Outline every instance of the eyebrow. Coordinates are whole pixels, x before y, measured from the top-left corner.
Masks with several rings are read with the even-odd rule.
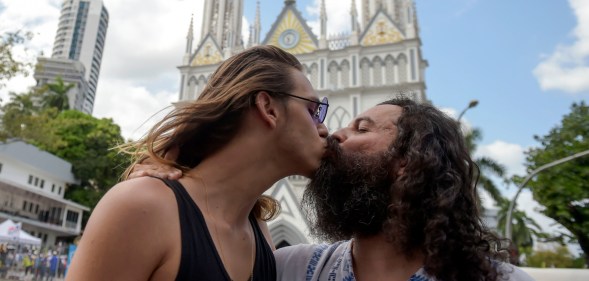
[[[354,122],[356,124],[360,124],[358,123],[365,121],[363,122],[367,122],[371,124],[372,126],[373,124],[374,126],[375,122],[372,118],[365,116],[361,116],[363,117],[357,117]]]

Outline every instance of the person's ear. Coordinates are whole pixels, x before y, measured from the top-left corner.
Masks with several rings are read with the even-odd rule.
[[[276,128],[278,118],[279,116],[279,112],[277,106],[277,102],[267,91],[261,91],[256,94],[255,98],[255,102],[256,108],[262,120],[266,123],[272,128]]]

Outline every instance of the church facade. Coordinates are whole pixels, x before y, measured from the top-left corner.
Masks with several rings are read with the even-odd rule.
[[[181,75],[181,80],[179,101],[187,101],[196,99],[205,86],[208,78],[223,60],[251,46],[263,44],[275,45],[295,55],[303,65],[304,72],[319,96],[328,96],[330,105],[325,124],[331,132],[348,125],[355,116],[380,102],[397,95],[405,95],[419,102],[428,102],[424,74],[428,63],[422,56],[418,24],[413,0],[361,0],[359,13],[355,0],[351,0],[350,17],[351,30],[347,34],[328,35],[327,24],[328,19],[325,0],[320,1],[320,29],[318,34],[314,33],[297,8],[296,1],[286,0],[281,12],[263,39],[260,33],[260,5],[258,1],[256,15],[250,30],[250,37],[245,41],[241,35],[244,0],[205,0],[200,41],[194,46],[192,19],[189,29],[183,63],[179,68]],[[300,176],[292,176],[279,181],[266,192],[281,203],[282,211],[279,217],[269,223],[270,231],[277,247],[302,243],[318,242],[309,236],[309,227],[299,203],[307,179]]]

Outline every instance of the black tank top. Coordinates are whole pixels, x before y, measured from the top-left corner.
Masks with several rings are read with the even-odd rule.
[[[174,191],[178,206],[182,248],[180,265],[177,276],[175,280],[180,281],[196,280],[211,281],[227,281],[231,280],[223,265],[207,227],[203,216],[200,210],[185,189],[178,181],[173,180],[161,179]],[[253,274],[253,280],[260,281],[276,281],[276,270],[275,259],[271,248],[264,237],[254,216],[250,214],[249,218],[254,234],[256,245],[256,253]]]

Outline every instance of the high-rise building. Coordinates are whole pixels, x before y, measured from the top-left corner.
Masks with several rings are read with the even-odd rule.
[[[100,71],[102,56],[105,44],[109,18],[108,12],[104,6],[102,0],[63,0],[62,5],[61,12],[51,58],[46,60],[50,61],[54,60],[59,61],[63,65],[66,60],[81,62],[85,69],[84,77],[87,83],[87,87],[83,87],[79,86],[74,88],[85,88],[85,92],[75,92],[75,100],[81,100],[81,103],[70,101],[70,105],[75,105],[71,108],[90,114],[92,114]],[[40,62],[40,66],[36,72],[35,77],[46,77],[56,72],[48,73],[45,66]],[[53,80],[47,78],[45,82],[37,80],[37,85],[40,86]]]
[[[303,65],[303,70],[319,96],[328,96],[330,105],[325,123],[331,132],[346,126],[357,115],[380,102],[401,94],[420,102],[429,102],[426,96],[425,71],[428,64],[422,55],[418,23],[413,0],[361,0],[361,14],[356,7],[356,1],[352,0],[349,14],[350,30],[347,34],[328,35],[327,24],[328,16],[324,0],[320,0],[320,27],[317,34],[313,32],[297,8],[295,0],[285,0],[283,9],[261,41],[260,6],[259,0],[248,40],[248,46],[263,44],[275,45],[295,55]],[[240,20],[243,15],[242,9],[244,0],[205,0],[201,37],[200,41],[194,50],[192,20],[188,33],[183,63],[179,68],[181,73],[180,100],[192,100],[199,96],[212,73],[223,60],[245,48],[242,38]],[[283,210],[278,218],[269,222],[269,230],[277,247],[311,242],[308,232],[308,223],[299,206],[299,201],[307,179],[300,176],[291,176],[276,183],[267,193],[279,201]]]

